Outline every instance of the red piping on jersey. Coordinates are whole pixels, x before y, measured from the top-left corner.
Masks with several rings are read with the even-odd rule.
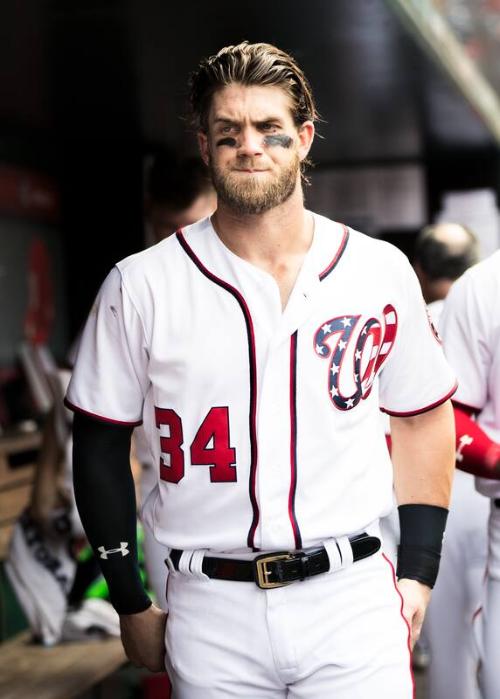
[[[256,378],[257,374],[256,363],[255,337],[251,315],[245,299],[239,291],[225,281],[217,277],[205,267],[184,238],[182,231],[178,231],[175,235],[182,248],[201,273],[211,281],[229,292],[237,301],[243,314],[247,329],[249,356],[250,393],[249,428],[250,433],[251,459],[249,486],[249,495],[253,512],[253,518],[247,538],[247,544],[250,548],[255,549],[254,543],[255,533],[258,525],[260,514],[256,494],[257,450],[256,425],[257,385]]]
[[[418,415],[426,412],[440,405],[450,398],[456,391],[458,387],[458,383],[456,382],[453,388],[443,397],[437,401],[423,408],[414,411],[406,412],[399,412],[391,411],[380,406],[381,411],[395,417],[410,417]]]
[[[296,393],[297,343],[297,331],[295,331],[290,339],[290,428],[291,432],[290,443],[290,462],[291,472],[288,509],[289,516],[293,531],[296,549],[302,549],[302,540],[295,513],[295,498],[297,482],[297,416]]]
[[[349,231],[347,227],[343,224],[343,238],[337,251],[333,259],[325,270],[319,274],[320,281],[323,281],[333,270],[339,261],[345,250],[348,242],[349,236]]]
[[[64,402],[65,406],[74,412],[77,412],[83,414],[99,421],[113,424],[134,427],[141,425],[143,421],[142,420],[130,422],[126,421],[121,421],[105,417],[85,410],[73,404],[66,398],[64,398]]]
[[[401,603],[400,612],[402,618],[407,628],[408,634],[407,641],[407,645],[409,653],[409,667],[412,684],[412,698],[415,699],[416,695],[416,691],[415,680],[413,672],[412,660],[411,637],[411,630],[410,625],[403,613],[403,598],[398,588],[397,584],[395,571],[392,562],[388,559],[386,555],[382,553],[382,556],[390,567],[394,586],[396,592],[399,597]]]

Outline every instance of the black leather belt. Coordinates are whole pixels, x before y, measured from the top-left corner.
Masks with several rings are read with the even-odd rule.
[[[326,549],[322,546],[294,552],[274,552],[257,556],[252,560],[239,560],[213,557],[205,555],[202,564],[202,572],[211,578],[247,582],[253,582],[262,589],[269,589],[284,586],[296,581],[305,579],[326,572],[330,569],[330,563]],[[354,562],[370,556],[380,550],[381,542],[379,538],[363,533],[349,539],[352,549]],[[183,551],[175,549],[170,552],[170,559],[176,571]]]

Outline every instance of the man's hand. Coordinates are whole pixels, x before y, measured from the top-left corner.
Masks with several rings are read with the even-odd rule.
[[[167,614],[153,604],[147,610],[136,614],[120,615],[121,639],[128,659],[137,667],[145,667],[152,672],[161,672],[165,671],[164,657],[165,653],[165,630]]]
[[[415,580],[403,578],[398,581],[398,588],[403,600],[403,614],[409,625],[411,633],[410,638],[412,650],[419,637],[427,606],[430,600],[431,593],[431,589],[427,586]]]

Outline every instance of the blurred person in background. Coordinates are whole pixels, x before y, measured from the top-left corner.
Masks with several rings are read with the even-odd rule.
[[[157,152],[146,171],[145,196],[145,234],[147,246],[157,243],[181,228],[191,224],[211,214],[216,208],[216,195],[207,169],[199,156],[184,156],[164,149]]]
[[[444,301],[453,283],[457,279],[471,266],[479,261],[479,244],[477,238],[467,227],[460,224],[444,222],[424,227],[416,239],[413,262],[414,268],[421,285],[423,295],[429,309],[433,323],[438,324]]]
[[[155,244],[168,237],[176,231],[212,214],[217,206],[216,195],[207,168],[199,156],[195,157],[184,156],[164,149],[156,153],[146,170],[145,189],[145,236],[147,245]],[[145,563],[150,587],[154,593],[158,606],[166,610],[165,590],[168,571],[164,561],[169,552],[157,541],[150,529],[144,524],[144,543]],[[153,493],[158,481],[158,466],[153,460],[142,425],[134,430],[133,453],[141,467],[140,488],[140,499],[143,505],[149,495]]]

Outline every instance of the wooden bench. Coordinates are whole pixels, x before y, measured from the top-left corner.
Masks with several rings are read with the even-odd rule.
[[[0,644],[0,698],[5,699],[72,699],[78,697],[92,688],[118,669],[127,661],[120,639],[115,638],[96,641],[62,644],[49,648],[30,643],[30,632],[24,632]]]
[[[41,433],[36,431],[26,433],[20,432],[0,436],[0,561],[5,558],[14,525],[22,511],[29,502],[34,478],[34,464],[29,462],[14,467],[8,462],[11,458],[24,452],[29,455],[39,449],[41,442]]]

